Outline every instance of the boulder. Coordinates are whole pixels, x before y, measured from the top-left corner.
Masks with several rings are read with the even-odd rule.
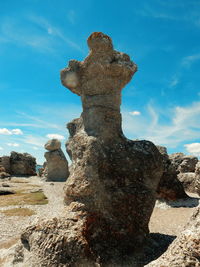
[[[177,173],[182,172],[182,173],[191,172],[195,172],[195,168],[197,161],[198,163],[198,158],[194,156],[190,155],[186,155],[182,153],[174,153],[170,155],[169,154],[169,158],[174,166],[175,166]]]
[[[34,157],[27,153],[22,153],[14,152],[15,151],[11,152],[10,161],[10,166],[11,170],[10,171],[11,175],[24,175],[29,176],[36,175],[36,160]]]
[[[200,265],[200,206],[198,206],[195,210],[193,214],[185,228],[180,234],[171,244],[165,253],[160,257],[156,260],[144,266],[147,267],[182,267],[180,266],[187,267],[199,267]]]
[[[179,180],[183,186],[185,190],[189,192],[194,193],[196,192],[195,185],[196,181],[194,180],[196,180],[196,176],[194,172],[188,172],[184,173],[179,173],[177,177],[178,177]]]
[[[42,175],[46,177],[47,181],[66,181],[69,175],[68,162],[63,152],[60,147],[61,147],[61,145],[60,141],[56,139],[51,139],[53,140],[49,140],[45,145],[45,148],[49,148],[47,149],[51,151],[49,151],[44,154],[46,161],[45,169],[43,171]],[[57,147],[58,147],[58,149],[54,149]]]
[[[1,157],[0,158],[0,165],[4,167],[6,172],[9,173],[10,173],[11,169],[10,164],[10,157],[8,156],[3,156]]]
[[[178,199],[182,199],[188,197],[184,190],[182,183],[178,180],[177,176],[177,172],[175,167],[172,163],[167,153],[167,149],[165,147],[161,146],[157,146],[157,147],[160,152],[162,156],[163,163],[164,169],[163,174],[160,180],[157,190],[157,198],[160,199],[173,201]]]
[[[61,142],[57,139],[52,139],[48,141],[45,145],[45,149],[49,151],[53,151],[57,150],[61,148]]]
[[[80,118],[74,120],[67,125],[70,135],[69,139],[66,145],[69,154],[72,160],[70,175],[65,184],[65,202],[68,206],[64,218],[53,219],[28,228],[24,231],[21,237],[24,246],[28,248],[33,266],[91,266],[120,266],[120,264],[127,255],[136,253],[140,250],[149,232],[148,224],[156,199],[156,191],[162,172],[162,157],[154,144],[148,141],[132,141],[125,138],[122,131],[120,109],[122,88],[130,81],[137,68],[128,55],[115,51],[110,37],[102,33],[93,33],[88,39],[90,53],[86,59],[81,62],[75,60],[69,61],[69,66],[61,71],[61,82],[73,92],[81,96],[83,111]]]

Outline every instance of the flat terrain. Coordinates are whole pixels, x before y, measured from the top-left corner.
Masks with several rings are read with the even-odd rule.
[[[20,234],[23,229],[41,219],[53,218],[62,215],[65,211],[65,207],[63,201],[64,195],[63,190],[64,182],[44,182],[39,177],[35,177],[24,178],[14,177],[10,180],[0,180],[0,189],[13,191],[16,194],[0,195],[0,266],[9,266],[4,263],[6,255],[19,240]],[[199,198],[195,195],[190,195],[194,197],[186,201],[179,201],[172,203],[166,203],[157,201],[150,222],[150,231],[154,236],[154,233],[159,233],[165,239],[169,237],[170,242],[179,234],[184,225],[185,225],[193,212],[195,206],[197,206],[199,202]]]

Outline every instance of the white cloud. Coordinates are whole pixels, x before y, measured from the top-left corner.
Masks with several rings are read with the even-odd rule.
[[[40,148],[36,147],[33,147],[34,150],[38,150]]]
[[[23,132],[19,129],[15,129],[11,130],[14,135],[23,135]]]
[[[189,153],[196,156],[200,156],[200,143],[192,143],[190,144],[185,144],[184,146]]]
[[[54,139],[52,138],[56,139],[63,140],[66,138],[62,135],[58,134],[47,134],[46,137],[50,139]]]
[[[7,143],[8,146],[15,147],[19,147],[20,145],[16,143]]]
[[[14,129],[10,130],[6,128],[1,128],[0,130],[0,134],[7,135],[23,135],[23,132],[19,129]]]
[[[133,111],[128,113],[131,115],[136,116],[137,116],[141,114],[141,112],[139,111]]]
[[[167,116],[167,123],[161,123],[161,115],[163,115],[163,110],[157,110],[155,106],[151,105],[148,105],[147,110],[148,114],[145,116],[132,116],[127,112],[122,111],[123,117],[123,127],[125,134],[127,134],[129,138],[136,139],[144,139],[153,141],[156,144],[164,145],[173,148],[177,146],[187,142],[191,142],[198,139],[200,135],[200,102],[196,102],[191,105],[186,107],[181,107],[177,106],[172,109],[165,109],[164,115],[166,119]]]
[[[0,146],[0,150],[3,150],[2,146],[1,148]]]
[[[7,135],[12,135],[12,132],[6,128],[1,128],[0,130],[0,134]]]
[[[189,68],[193,63],[199,60],[200,60],[200,53],[198,53],[196,54],[184,57],[182,60],[182,66],[187,67]]]

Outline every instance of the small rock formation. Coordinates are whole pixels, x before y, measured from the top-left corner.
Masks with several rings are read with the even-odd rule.
[[[49,181],[66,181],[69,175],[68,162],[62,150],[61,149],[61,144],[59,140],[55,139],[50,139],[45,145],[45,149],[46,149],[49,151],[44,153],[44,155],[46,159],[46,165],[42,175],[45,175],[48,182]]]
[[[182,173],[191,172],[195,172],[195,167],[198,161],[198,158],[194,156],[190,155],[186,155],[182,153],[174,153],[170,155],[169,154],[169,159],[170,159],[172,163],[175,167],[177,171],[177,173],[182,172]]]
[[[1,157],[0,158],[0,165],[1,165],[6,169],[4,170],[8,173],[10,173],[11,169],[10,164],[10,156],[3,156]]]
[[[185,228],[180,234],[172,243],[164,254],[156,260],[144,266],[147,267],[199,267],[200,265],[200,206],[198,206],[195,210],[193,214]]]
[[[149,232],[148,224],[156,199],[156,189],[162,173],[162,158],[154,144],[148,141],[132,141],[125,138],[122,132],[120,108],[121,100],[121,90],[131,79],[137,68],[128,55],[115,51],[110,37],[102,33],[93,33],[88,39],[90,53],[86,59],[81,62],[75,60],[69,61],[69,66],[61,71],[62,84],[76,94],[81,96],[83,111],[80,118],[74,120],[67,125],[70,135],[67,145],[67,150],[72,160],[70,175],[65,186],[65,201],[68,206],[65,217],[52,220],[27,228],[22,235],[22,242],[29,250],[34,262],[33,266],[99,266],[109,263],[113,266],[121,266],[119,262],[123,262],[126,256],[140,250],[143,243]]]
[[[0,167],[0,180],[2,178],[6,178],[10,177],[10,174],[6,172],[6,170],[1,164]]]
[[[157,146],[157,147],[161,154],[163,159],[163,163],[164,169],[163,174],[160,180],[157,190],[157,198],[159,199],[170,200],[174,201],[172,200],[182,199],[188,197],[184,190],[182,183],[178,180],[177,176],[177,172],[175,167],[172,163],[167,153],[167,149],[165,147],[161,146]]]
[[[195,185],[196,181],[195,167],[198,161],[198,158],[194,156],[189,155],[185,155],[182,153],[174,153],[169,156],[171,160],[172,163],[176,169],[177,177],[182,184],[185,190],[189,192],[196,193]]]
[[[11,175],[25,175],[29,176],[36,175],[36,160],[34,157],[27,153],[22,153],[14,152],[15,151],[11,152],[10,161],[10,171]]]

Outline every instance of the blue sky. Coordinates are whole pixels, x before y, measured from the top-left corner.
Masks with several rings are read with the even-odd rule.
[[[43,163],[44,145],[49,138],[58,136],[61,140],[64,148],[65,140],[69,137],[65,124],[81,114],[81,105],[79,97],[73,94],[61,85],[59,74],[60,69],[64,68],[70,59],[83,60],[89,51],[85,40],[93,31],[101,31],[111,36],[116,50],[127,53],[138,66],[138,71],[123,91],[122,107],[123,129],[126,136],[131,139],[148,139],[157,144],[166,146],[169,153],[176,152],[182,152],[200,156],[200,41],[200,0],[160,0],[98,1],[86,0],[82,1],[52,0],[0,0],[0,136],[0,155],[8,155],[10,151],[27,152],[33,155],[37,158],[38,163]]]

